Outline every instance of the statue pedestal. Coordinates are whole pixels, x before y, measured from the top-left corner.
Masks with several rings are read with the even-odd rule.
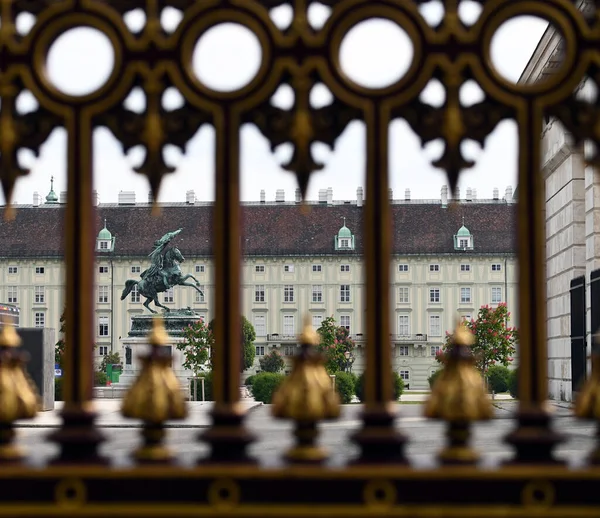
[[[124,393],[138,377],[142,367],[141,357],[148,353],[150,348],[147,338],[152,329],[153,315],[146,314],[132,316],[132,327],[128,337],[121,339],[121,343],[125,354],[124,370],[120,377],[119,383],[113,385],[113,392],[124,392],[114,397],[121,397]],[[168,313],[162,313],[165,329],[169,337],[169,344],[165,346],[170,349],[173,371],[180,382],[185,394],[189,394],[189,382],[188,378],[192,376],[192,372],[182,367],[184,360],[183,352],[177,349],[176,345],[183,342],[183,329],[188,325],[198,320],[202,317],[191,309],[174,310]]]

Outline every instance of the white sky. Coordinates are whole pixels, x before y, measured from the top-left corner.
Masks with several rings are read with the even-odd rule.
[[[353,28],[341,48],[341,66],[351,78],[373,87],[389,84],[407,69],[411,58],[411,44],[406,35],[389,21],[374,20]],[[233,89],[252,77],[258,66],[261,52],[253,36],[240,27],[230,26],[222,29],[216,28],[204,37],[194,56],[194,69],[207,83],[216,88]],[[47,65],[49,77],[74,95],[95,89],[106,76],[112,62],[112,50],[101,35],[86,29],[78,29],[56,41],[50,52]],[[403,198],[405,188],[411,188],[412,199],[439,198],[441,186],[445,183],[445,172],[431,167],[430,163],[443,149],[435,142],[422,149],[418,138],[404,121],[394,121],[391,127],[390,182],[395,198]],[[319,189],[332,187],[334,199],[355,199],[357,186],[365,186],[365,131],[361,122],[353,122],[339,138],[332,153],[325,145],[315,144],[315,156],[326,164],[324,171],[313,173],[307,198],[317,199]],[[291,148],[286,144],[271,154],[269,142],[251,125],[241,130],[242,154],[242,200],[258,200],[261,188],[265,190],[268,201],[275,199],[275,189],[286,189],[286,200],[294,199],[295,176],[278,166],[290,156]],[[499,187],[501,197],[507,185],[516,186],[517,143],[515,124],[507,121],[501,124],[487,140],[485,152],[471,145],[464,151],[476,159],[477,166],[462,175],[459,185],[463,197],[467,186],[477,189],[478,198],[491,198],[493,187]],[[185,157],[177,150],[169,150],[165,158],[179,169],[163,181],[160,201],[185,201],[186,190],[193,189],[200,201],[214,200],[214,131],[205,125],[189,144]],[[99,129],[94,138],[95,187],[99,192],[101,203],[116,202],[119,190],[135,190],[137,201],[146,201],[149,189],[146,179],[132,170],[144,154],[133,150],[125,157],[120,145],[107,129]],[[35,190],[45,197],[53,174],[55,193],[66,190],[66,133],[59,128],[42,147],[39,159],[27,151],[20,153],[21,164],[31,168],[31,175],[19,180],[15,189],[14,202],[30,204]],[[493,40],[491,60],[500,73],[514,81],[518,79],[547,25],[544,20],[523,16],[502,26]],[[317,3],[311,8],[310,17],[314,24],[323,24],[329,9]],[[422,11],[428,20],[438,20],[442,12],[438,1],[423,5]],[[477,17],[479,6],[474,2],[463,2],[461,13],[467,23]],[[441,89],[432,84],[422,98],[434,105],[442,100]],[[476,85],[464,88],[463,102],[478,102],[480,91]],[[175,27],[179,21],[179,12],[165,9],[163,20],[164,26]],[[288,106],[293,98],[282,88],[276,95],[274,103],[282,107]],[[279,25],[290,19],[288,8],[277,8],[272,15]],[[313,91],[314,103],[326,103],[330,94],[325,87]],[[132,12],[128,22],[132,25],[143,26],[143,18]],[[36,103],[23,95],[19,107],[30,110]],[[181,99],[171,91],[167,101],[173,107]],[[142,105],[132,96],[129,106],[139,109]],[[22,19],[20,29],[26,31],[27,19]]]

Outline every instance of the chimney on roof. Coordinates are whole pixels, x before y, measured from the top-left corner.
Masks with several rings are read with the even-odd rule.
[[[295,191],[295,201],[296,203],[300,203],[302,201],[302,197],[300,188],[296,188]]]
[[[477,200],[477,190],[474,188],[473,187],[472,193],[472,197],[473,201]]]
[[[96,207],[99,205],[99,195],[97,190],[93,190],[92,193],[92,205]]]
[[[33,206],[37,207],[40,205],[41,201],[41,197],[37,191],[34,191],[33,196]]]
[[[328,187],[327,190],[327,203],[328,205],[332,205],[333,203],[333,191],[332,187]]]
[[[260,203],[265,203],[266,201],[266,196],[265,191],[263,188],[260,192]]]
[[[358,187],[357,190],[357,205],[358,207],[362,207],[363,205],[363,189],[362,187]]]
[[[405,189],[405,201],[411,201],[411,192],[409,188]]]
[[[319,203],[326,203],[327,201],[327,189],[320,189],[319,192]]]
[[[443,208],[447,207],[448,203],[448,187],[447,185],[443,185],[441,189],[441,204]]]
[[[189,204],[195,204],[196,199],[194,190],[189,190],[187,191],[186,192],[186,203]]]
[[[394,198],[393,197],[393,190],[390,186],[390,188],[388,188],[388,193],[389,199],[391,202]]]
[[[466,190],[466,201],[472,201],[473,197],[472,196],[472,190],[469,186]]]
[[[62,204],[66,204],[67,202],[67,191],[61,191],[59,195],[59,203]]]
[[[499,200],[499,190],[496,186],[494,189],[493,187],[493,200]]]
[[[457,201],[461,200],[460,199],[460,188],[457,186],[454,193],[454,199]]]
[[[150,192],[149,190],[148,195],[148,203],[151,204],[154,202],[154,198],[151,190]]]
[[[135,191],[120,191],[118,195],[118,204],[121,205],[135,205]]]
[[[284,189],[277,189],[276,192],[276,196],[275,201],[278,202],[284,202],[285,200],[285,193]]]
[[[505,200],[507,204],[511,204],[513,201],[513,191],[511,186],[509,186],[506,188],[505,195]]]

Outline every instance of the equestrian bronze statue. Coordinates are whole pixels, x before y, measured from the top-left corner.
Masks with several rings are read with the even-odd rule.
[[[148,306],[152,300],[156,306],[169,313],[170,309],[159,302],[158,293],[165,292],[177,285],[193,287],[203,296],[203,291],[198,287],[200,282],[191,274],[184,275],[181,270],[180,265],[185,259],[177,247],[173,246],[165,250],[174,237],[182,231],[181,228],[173,232],[169,232],[155,242],[152,252],[149,254],[152,264],[149,268],[141,273],[141,280],[127,280],[121,296],[121,301],[128,297],[135,285],[140,295],[144,296],[146,300],[143,305],[152,313],[157,313]],[[186,281],[190,278],[194,280],[195,284]]]

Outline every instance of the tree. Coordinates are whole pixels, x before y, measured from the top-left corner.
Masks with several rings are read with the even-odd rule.
[[[477,320],[472,319],[464,323],[474,336],[474,342],[472,349],[476,362],[476,366],[483,376],[487,376],[488,370],[491,366],[499,364],[507,367],[513,360],[513,356],[516,350],[515,344],[518,339],[518,332],[516,327],[509,327],[510,314],[505,303],[500,303],[496,308],[486,305],[481,307],[478,314]],[[453,334],[446,332],[446,341],[440,354],[435,357],[439,363],[445,363],[446,356],[452,345]]]
[[[60,319],[60,327],[59,332],[61,337],[55,345],[55,363],[59,369],[63,369],[63,360],[65,349],[65,342],[66,322],[65,324],[66,316],[66,308],[62,313]]]
[[[105,373],[108,365],[111,364],[120,364],[121,362],[120,354],[117,352],[112,352],[103,356],[102,360],[98,369],[99,372]]]
[[[354,341],[349,338],[349,332],[345,327],[337,326],[334,317],[332,316],[324,319],[317,331],[321,339],[316,349],[325,356],[325,368],[330,375],[340,371],[344,371],[347,361],[344,353],[347,351],[351,353],[355,346]]]
[[[285,361],[281,355],[275,350],[264,356],[259,359],[261,371],[275,373],[277,373],[284,369],[285,365]]]
[[[256,352],[255,349],[254,342],[256,338],[256,333],[253,325],[243,316],[241,316],[242,338],[242,353],[240,371],[242,372],[252,367],[254,362]],[[215,321],[214,319],[209,323],[208,327],[214,335],[214,329]],[[211,356],[211,364],[212,362],[212,354]],[[214,352],[214,346],[212,350]]]
[[[55,343],[55,364],[57,364],[59,369],[63,369],[63,362],[66,344],[65,340],[66,326],[66,308],[64,308],[59,321],[60,323],[59,333],[62,337]],[[92,346],[94,348],[97,346],[93,343]]]
[[[177,349],[183,351],[184,361],[181,366],[193,372],[194,377],[198,377],[205,369],[208,365],[210,358],[210,350],[213,344],[213,333],[209,326],[205,324],[203,320],[200,319],[183,328],[183,341],[176,345]]]

